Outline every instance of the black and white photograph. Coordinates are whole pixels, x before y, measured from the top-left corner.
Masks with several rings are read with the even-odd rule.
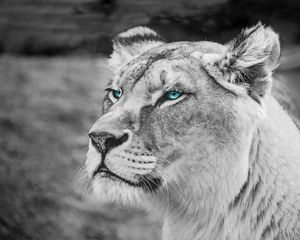
[[[0,240],[300,240],[300,0],[27,0],[0,0]]]

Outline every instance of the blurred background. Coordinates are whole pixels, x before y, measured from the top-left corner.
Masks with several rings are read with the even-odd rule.
[[[87,133],[92,124],[101,113],[101,103],[104,87],[110,73],[100,66],[105,64],[105,59],[111,52],[112,48],[110,39],[119,32],[137,25],[144,25],[155,29],[169,41],[189,40],[191,41],[210,40],[222,43],[229,40],[244,27],[253,25],[260,21],[267,25],[271,25],[280,35],[283,49],[281,65],[276,72],[273,92],[292,117],[300,119],[299,77],[300,73],[300,0],[295,0],[159,0],[0,0],[0,240],[64,239],[81,240],[87,239],[100,240],[142,240],[159,239],[160,229],[159,223],[147,218],[143,210],[119,209],[115,207],[100,207],[95,202],[82,201],[82,194],[74,182],[76,174],[85,161],[88,141]]]

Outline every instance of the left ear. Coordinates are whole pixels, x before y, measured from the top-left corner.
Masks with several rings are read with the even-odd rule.
[[[226,88],[236,93],[247,92],[252,98],[258,102],[269,92],[272,84],[271,75],[273,70],[278,66],[280,55],[280,47],[278,34],[277,34],[269,27],[264,27],[260,22],[257,25],[251,28],[244,29],[237,37],[225,45],[225,50],[224,54],[207,54],[202,57],[204,67],[211,76]]]
[[[135,27],[128,30],[117,35],[113,40],[113,52],[108,60],[108,65],[115,70],[118,70],[136,56],[140,55],[150,49],[160,45],[165,42],[163,38],[157,33],[153,30],[149,28],[145,27]]]

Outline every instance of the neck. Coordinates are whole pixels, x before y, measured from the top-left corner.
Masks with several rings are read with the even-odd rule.
[[[257,191],[262,191],[261,177],[256,173],[257,161],[260,161],[257,158],[260,144],[259,131],[255,131],[252,142],[250,156],[249,154],[250,163],[247,180],[244,183],[240,190],[224,208],[220,209],[220,202],[212,200],[209,200],[210,208],[202,209],[194,205],[195,201],[187,199],[181,202],[174,199],[171,200],[172,205],[169,211],[166,215],[163,230],[163,239],[170,240],[184,239],[189,240],[199,240],[203,239],[208,240],[226,240],[227,232],[231,233],[236,230],[236,223],[240,222],[240,220],[246,218],[248,209],[254,199],[259,195]],[[230,234],[229,239],[234,240],[234,239]]]

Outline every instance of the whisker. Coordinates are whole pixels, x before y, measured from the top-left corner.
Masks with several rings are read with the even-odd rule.
[[[167,177],[169,178],[169,182],[168,180],[170,187],[172,187],[172,189],[174,189],[182,200],[185,201],[186,199],[184,195],[184,192],[182,188],[175,177],[172,175],[168,175]]]
[[[91,184],[91,180],[84,165],[80,167],[79,167],[76,172],[75,175],[75,180],[74,184],[76,189],[78,188],[80,189],[81,197],[83,198],[91,193],[92,188]]]

